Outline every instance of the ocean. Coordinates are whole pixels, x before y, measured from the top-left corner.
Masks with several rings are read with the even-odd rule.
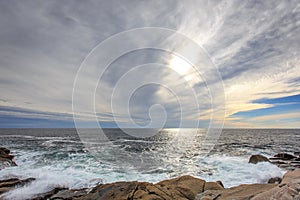
[[[165,179],[187,174],[210,181],[221,180],[226,188],[248,183],[266,183],[269,178],[283,175],[285,171],[270,163],[265,162],[254,165],[248,163],[249,157],[254,154],[259,154],[269,157],[281,152],[291,153],[300,151],[300,130],[286,129],[224,129],[218,141],[210,153],[206,157],[201,156],[199,143],[200,145],[205,128],[197,130],[197,137],[190,143],[186,144],[190,140],[171,142],[176,129],[163,129],[155,136],[148,138],[137,138],[124,134],[120,129],[105,129],[105,133],[109,138],[110,142],[102,145],[93,153],[81,141],[75,129],[0,129],[0,146],[10,149],[18,166],[6,168],[0,171],[0,179],[15,177],[24,178],[33,177],[37,179],[26,186],[14,190],[5,195],[9,199],[15,199],[30,198],[36,194],[48,191],[56,187],[80,188],[91,187],[97,184],[121,181],[130,181],[134,180],[152,182],[154,183]],[[187,129],[185,134],[189,136],[189,129]],[[93,129],[86,129],[87,133]],[[136,132],[145,130],[140,129]]]

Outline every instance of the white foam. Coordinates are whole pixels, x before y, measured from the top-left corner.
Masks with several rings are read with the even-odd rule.
[[[161,167],[147,171],[139,172],[132,168],[121,169],[114,165],[107,163],[103,163],[89,155],[84,153],[79,153],[73,154],[62,160],[46,160],[46,162],[42,162],[44,158],[43,154],[48,152],[18,152],[17,162],[20,166],[7,168],[0,171],[0,177],[6,178],[13,177],[25,178],[32,177],[36,178],[36,180],[25,186],[11,191],[3,195],[6,199],[13,200],[20,200],[30,198],[36,194],[47,192],[56,187],[80,188],[91,187],[100,182],[106,183],[118,181],[132,181],[134,180],[152,182],[157,182],[172,177],[176,177],[185,174],[193,175],[208,181],[214,181],[221,180],[225,187],[235,186],[248,183],[266,183],[269,178],[276,177],[282,177],[285,172],[276,166],[266,162],[256,164],[248,164],[248,157],[240,157],[216,155],[212,155],[204,159],[198,161],[187,158],[185,161],[171,159],[169,163],[161,163]]]
[[[236,186],[242,184],[263,183],[267,183],[268,180],[273,177],[281,177],[284,175],[285,171],[272,164],[268,162],[262,162],[255,164],[248,163],[248,158],[244,157],[218,156],[212,156],[207,158],[206,158],[204,163],[200,164],[200,168],[202,164],[203,165],[213,166],[213,174],[208,173],[198,176],[208,181],[214,181],[221,180],[225,187],[229,187]]]

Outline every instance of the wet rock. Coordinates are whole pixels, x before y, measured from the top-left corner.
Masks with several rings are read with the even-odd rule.
[[[34,178],[30,178],[21,180],[16,178],[11,178],[13,179],[1,180],[0,183],[0,194],[2,194],[18,187],[21,187],[28,183],[32,182],[31,181],[35,180]]]
[[[277,165],[287,165],[289,163],[282,161],[273,161],[270,163]]]
[[[0,152],[3,152],[7,154],[10,154],[10,150],[6,148],[2,147],[0,147]]]
[[[7,182],[16,181],[20,179],[16,178],[9,178],[11,179],[0,180],[0,184]]]
[[[249,163],[256,164],[259,162],[269,162],[269,159],[267,157],[260,155],[252,155],[249,160]]]
[[[287,153],[280,153],[273,156],[275,157],[270,158],[271,162],[272,163],[276,165],[281,168],[285,169],[286,170],[294,170],[298,168],[300,168],[300,158],[296,156],[297,151],[295,154],[296,155],[292,155]]]
[[[13,160],[14,156],[10,154],[10,150],[6,148],[2,147],[0,147],[0,170],[6,167],[12,166],[16,166],[16,164]]]
[[[57,194],[59,191],[64,190],[68,190],[68,188],[57,188],[59,187],[52,189],[51,191],[40,194],[35,195],[31,200],[46,200],[50,199],[53,195]]]
[[[270,178],[268,181],[268,183],[273,184],[277,183],[278,185],[280,183],[282,179],[279,177],[272,177],[274,178]]]
[[[71,190],[61,190],[54,195],[49,198],[51,200],[59,200],[57,199],[69,200],[80,197],[87,194],[88,190],[86,189],[75,189]]]
[[[296,156],[286,153],[280,153],[273,156],[276,158],[278,158],[282,160],[291,160],[297,158]]]

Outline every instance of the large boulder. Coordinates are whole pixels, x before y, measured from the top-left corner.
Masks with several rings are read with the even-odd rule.
[[[185,175],[187,176],[183,176],[176,178],[168,180],[162,181],[156,184],[156,186],[158,186],[164,191],[171,194],[172,197],[175,197],[172,199],[176,199],[176,197],[180,199],[194,199],[196,195],[204,190],[205,182],[204,180],[200,179],[191,176]]]
[[[176,178],[172,179],[159,182],[160,183],[155,184],[144,182],[135,182],[137,181],[129,182],[120,182],[100,185],[96,187],[88,194],[84,196],[76,198],[82,200],[95,200],[93,199],[102,200],[112,200],[116,199],[121,200],[133,199],[156,200],[169,200],[173,199],[184,200],[195,199],[196,195],[204,191],[205,181],[191,176],[183,176]]]
[[[259,162],[269,162],[269,159],[267,157],[260,155],[252,155],[249,160],[249,163],[256,164]]]

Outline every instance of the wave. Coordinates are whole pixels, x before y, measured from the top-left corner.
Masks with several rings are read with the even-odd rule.
[[[187,169],[184,165],[175,167],[154,169],[146,171],[138,171],[133,168],[124,170],[108,163],[102,163],[95,159],[84,154],[79,154],[74,157],[62,162],[53,162],[48,165],[40,166],[35,162],[29,160],[40,153],[32,154],[28,158],[17,167],[6,168],[0,172],[0,177],[16,177],[23,178],[34,177],[36,180],[25,186],[6,193],[4,197],[7,199],[16,200],[30,198],[37,194],[46,192],[56,187],[66,187],[74,189],[81,188],[91,187],[99,183],[107,183],[119,181],[133,181],[133,180],[150,182],[154,183],[169,178],[176,177],[181,175],[188,174],[210,181],[214,181],[221,180],[226,188],[242,184],[261,183],[266,183],[271,177],[282,177],[285,172],[276,166],[266,162],[255,164],[249,164],[247,158],[222,155],[213,155],[200,160],[196,163],[195,167],[191,169]]]

